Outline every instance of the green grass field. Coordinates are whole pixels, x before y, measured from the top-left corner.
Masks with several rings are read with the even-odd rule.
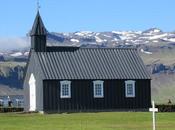
[[[34,114],[0,114],[0,130],[151,130],[152,128],[152,122],[151,113],[147,112],[101,112],[99,113],[84,113],[62,114],[50,114],[46,115]],[[158,113],[157,116],[157,130],[175,130],[175,113]]]

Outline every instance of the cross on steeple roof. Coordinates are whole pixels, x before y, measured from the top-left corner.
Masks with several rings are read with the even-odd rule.
[[[40,5],[39,0],[37,0],[37,11],[39,11],[40,7]]]

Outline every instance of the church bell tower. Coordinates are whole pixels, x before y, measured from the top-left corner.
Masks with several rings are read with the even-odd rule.
[[[31,50],[35,51],[36,52],[45,52],[47,47],[46,46],[47,30],[46,30],[41,18],[39,11],[38,11],[33,25],[32,30],[30,34],[31,38]]]

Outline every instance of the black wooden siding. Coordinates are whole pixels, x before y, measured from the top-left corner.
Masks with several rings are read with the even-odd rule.
[[[90,111],[97,110],[128,109],[142,109],[149,108],[151,104],[150,80],[134,80],[136,81],[135,86],[136,91],[135,92],[136,97],[134,98],[126,98],[125,95],[125,80],[103,80],[104,82],[104,98],[94,98],[93,95],[93,81],[87,80],[75,80],[71,81],[71,98],[60,98],[60,81],[56,80],[45,80],[43,84],[44,86],[44,96],[43,100],[44,106],[44,111],[55,111],[59,112],[72,111]]]

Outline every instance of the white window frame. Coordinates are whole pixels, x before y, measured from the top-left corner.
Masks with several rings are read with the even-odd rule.
[[[125,81],[125,97],[130,98],[134,98],[135,96],[135,81],[133,80],[129,80]],[[128,88],[128,84],[132,84],[133,90],[133,94],[128,94],[127,89],[128,91],[127,86]]]
[[[104,81],[98,80],[94,81],[93,82],[93,88],[94,98],[103,98],[104,96],[104,86],[103,85]],[[101,95],[96,95],[96,87],[95,89],[96,85],[96,84],[100,84],[102,88],[100,89],[102,90]]]
[[[71,81],[70,81],[64,80],[66,81],[60,81],[60,98],[71,98]],[[68,87],[68,95],[63,95],[62,91],[63,87],[63,85],[66,85],[64,84],[68,85],[69,89]]]

